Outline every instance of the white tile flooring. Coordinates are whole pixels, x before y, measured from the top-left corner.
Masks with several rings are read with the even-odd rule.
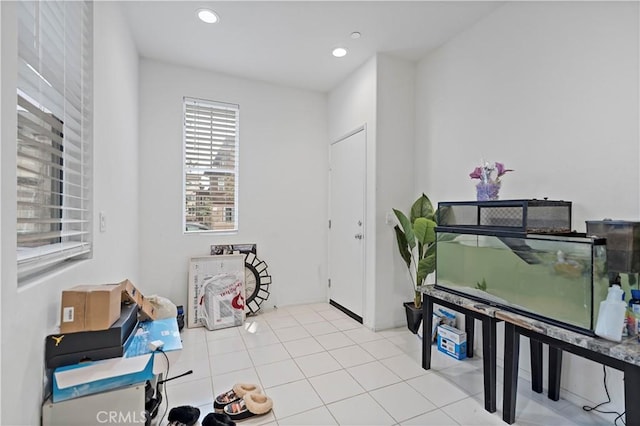
[[[212,403],[214,396],[228,390],[237,382],[259,384],[274,401],[274,408],[270,413],[238,422],[244,425],[502,425],[502,370],[498,368],[498,411],[490,415],[483,407],[482,363],[479,357],[460,361],[450,358],[433,349],[432,370],[426,371],[420,367],[421,341],[404,327],[380,332],[372,332],[327,303],[321,303],[280,308],[248,318],[245,326],[212,331],[201,328],[182,330],[184,350],[169,353],[170,377],[192,369],[193,374],[168,382],[166,386],[169,406],[191,405],[200,408],[202,418],[213,410]],[[515,425],[595,425],[608,424],[603,418],[585,412],[579,407],[563,399],[554,403],[543,394],[532,393],[529,382],[520,378]],[[155,422],[160,420],[165,408],[164,403]]]

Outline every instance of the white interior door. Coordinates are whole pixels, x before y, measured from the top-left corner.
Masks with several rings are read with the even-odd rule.
[[[330,220],[329,243],[329,276],[330,280],[329,297],[332,304],[336,304],[354,314],[362,322],[365,295],[364,280],[365,226],[364,222],[365,200],[365,185],[366,131],[361,129],[346,137],[332,144],[330,151]]]

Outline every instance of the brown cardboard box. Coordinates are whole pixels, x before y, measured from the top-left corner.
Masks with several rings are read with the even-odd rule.
[[[152,320],[152,321],[157,319],[157,315],[155,306],[148,300],[144,298],[140,311],[140,319],[141,321]]]
[[[123,300],[136,303],[140,309],[140,320],[142,321],[158,319],[155,306],[145,298],[141,292],[134,286],[132,282],[127,279],[120,283],[122,287],[122,296]]]
[[[66,333],[85,331],[107,330],[120,316],[120,309],[122,288],[121,284],[106,284],[104,285],[81,285],[62,291],[62,297],[61,310],[60,333]]]
[[[140,291],[134,286],[132,282],[127,279],[120,283],[122,286],[122,297],[123,301],[130,301],[137,304],[141,308],[143,304],[144,297]]]

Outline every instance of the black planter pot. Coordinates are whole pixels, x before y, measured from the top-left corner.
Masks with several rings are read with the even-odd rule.
[[[421,308],[416,308],[414,302],[405,302],[403,304],[405,308],[408,329],[414,334],[416,334],[419,328],[422,321],[422,317],[423,317]]]

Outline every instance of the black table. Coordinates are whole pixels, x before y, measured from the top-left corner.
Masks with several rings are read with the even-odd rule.
[[[549,345],[549,398],[557,400],[559,397],[562,357],[563,350],[624,372],[625,411],[626,425],[640,425],[640,371],[640,345],[636,338],[628,338],[619,343],[578,333],[541,321],[507,311],[498,311],[495,316],[505,322],[504,375],[503,420],[510,425],[515,421],[520,334],[533,340]]]
[[[434,303],[461,313],[465,315],[465,330],[467,334],[467,357],[473,357],[474,345],[474,319],[482,321],[484,400],[485,409],[492,413],[496,411],[496,324],[499,320],[495,316],[497,308],[468,299],[437,289],[432,286],[422,286],[423,298],[423,309],[422,368],[431,369],[431,350],[433,337],[431,332],[433,323],[433,307]]]
[[[467,334],[467,358],[473,357],[474,347],[474,321],[479,319],[482,323],[482,330],[484,398],[484,405],[486,410],[492,413],[496,411],[496,324],[503,319],[497,314],[503,312],[500,308],[486,304],[452,293],[436,288],[432,285],[420,287],[423,294],[423,332],[422,365],[423,369],[431,369],[431,360],[433,307],[434,303],[445,307],[465,315],[465,330]],[[532,390],[538,393],[543,392],[542,341],[531,337],[530,341],[531,361],[531,378]],[[559,399],[561,351],[550,346],[549,351],[549,398],[556,401]]]

